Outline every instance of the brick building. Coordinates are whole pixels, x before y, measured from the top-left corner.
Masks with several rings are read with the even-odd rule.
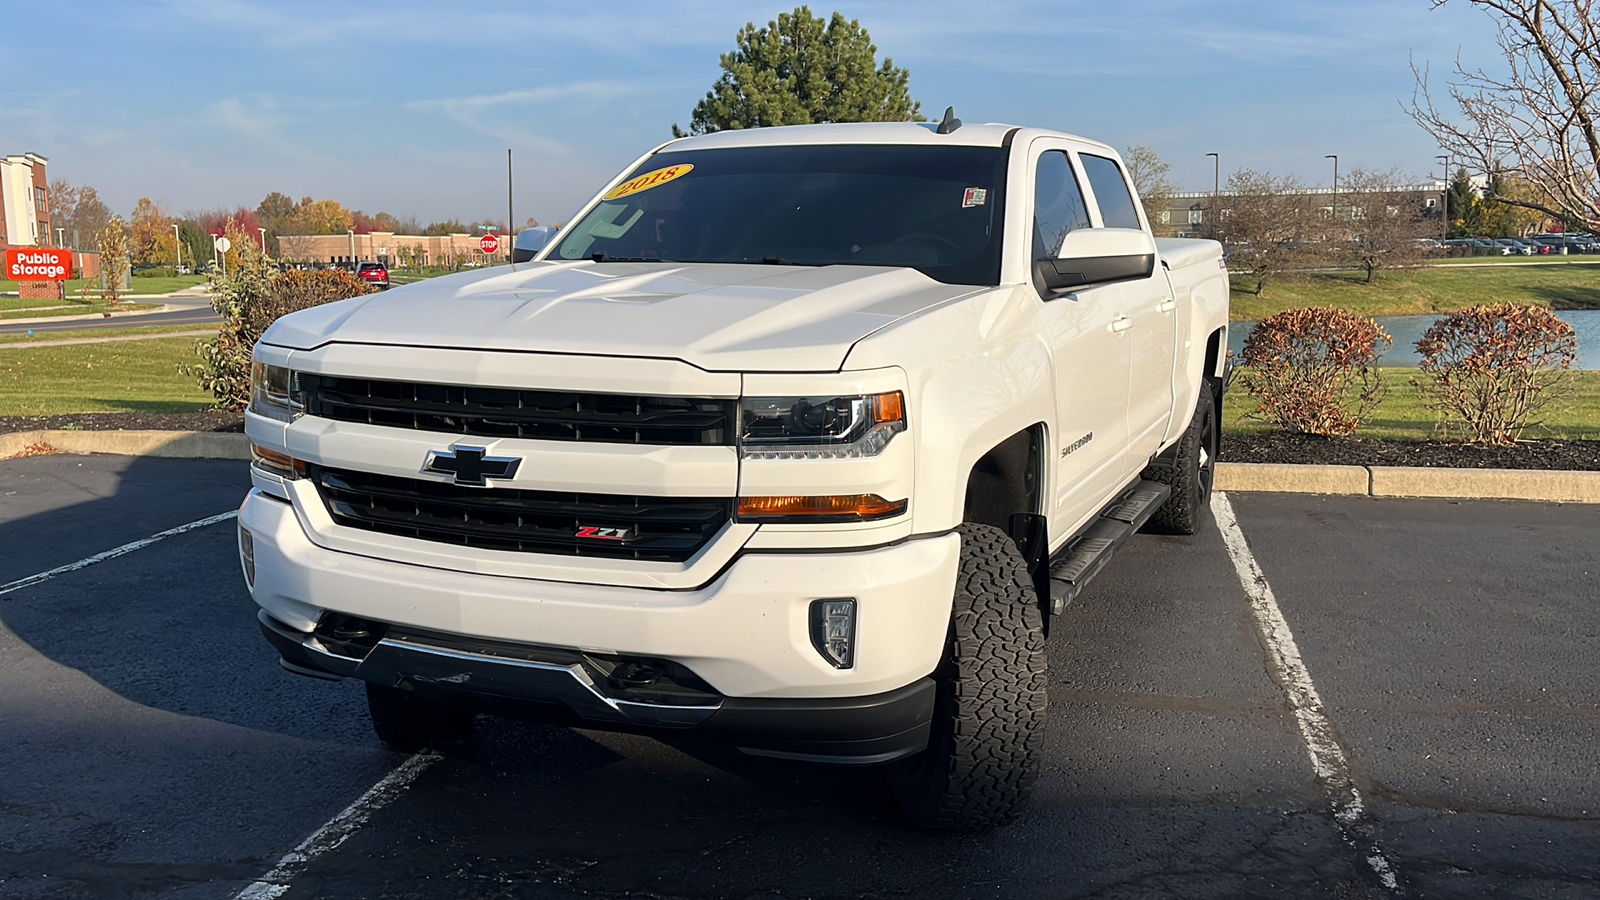
[[[48,159],[38,154],[30,152],[0,158],[0,248],[56,245],[51,225],[46,166]]]
[[[1154,214],[1152,225],[1160,233],[1164,231],[1179,237],[1203,237],[1211,233],[1211,226],[1226,222],[1234,196],[1227,192],[1196,191],[1169,194],[1166,208]],[[1296,204],[1325,220],[1354,221],[1376,212],[1376,201],[1360,193],[1345,190],[1335,194],[1331,187],[1308,188],[1295,199]],[[1403,198],[1406,204],[1431,216],[1442,210],[1448,190],[1448,182],[1436,181],[1431,183],[1396,187],[1393,192],[1385,195],[1384,204],[1397,197]]]
[[[280,258],[293,262],[341,264],[357,261],[380,261],[388,265],[413,266],[453,266],[463,263],[491,264],[509,261],[509,239],[501,232],[499,249],[490,257],[479,249],[479,235],[453,234],[441,236],[404,235],[387,232],[372,232],[367,234],[306,235],[282,235],[278,237]]]

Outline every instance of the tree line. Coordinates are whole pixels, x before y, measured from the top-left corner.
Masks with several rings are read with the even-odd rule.
[[[126,220],[109,208],[92,185],[76,185],[58,178],[50,186],[52,222],[69,248],[95,251],[101,245],[100,237],[114,223],[123,230],[129,260],[134,267],[159,266],[185,265],[198,267],[212,260],[214,236],[227,235],[233,240],[248,239],[276,257],[279,252],[278,238],[283,235],[319,235],[382,232],[429,236],[478,232],[480,224],[505,229],[504,219],[485,218],[466,222],[449,219],[424,224],[415,216],[396,216],[386,212],[371,214],[345,207],[337,201],[306,196],[297,201],[280,192],[270,192],[256,207],[214,208],[171,215],[160,202],[142,196]]]

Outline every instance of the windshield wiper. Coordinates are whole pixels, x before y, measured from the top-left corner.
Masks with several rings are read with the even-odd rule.
[[[769,265],[806,266],[810,266],[814,267],[819,265],[818,263],[796,262],[777,255],[770,255],[762,258],[761,263]]]
[[[658,257],[630,257],[612,256],[602,252],[591,253],[591,260],[597,263],[606,262],[661,262],[662,260]]]

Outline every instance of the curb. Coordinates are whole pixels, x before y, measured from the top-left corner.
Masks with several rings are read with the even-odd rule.
[[[1232,492],[1270,492],[1366,496],[1382,498],[1500,499],[1571,503],[1600,504],[1600,471],[1526,470],[1232,463],[1218,462],[1215,489]],[[162,431],[96,431],[42,430],[0,434],[0,460],[12,458],[31,445],[43,444],[65,453],[249,460],[251,454],[247,436],[237,433]]]
[[[1570,503],[1600,504],[1600,471],[1535,470],[1231,463],[1218,462],[1215,489],[1234,492],[1276,492],[1364,496],[1387,498],[1502,499]]]
[[[0,460],[14,457],[28,447],[37,444],[44,444],[64,453],[78,455],[98,453],[103,454],[177,458],[250,459],[250,447],[245,435],[236,433],[166,431],[117,431],[40,430],[35,431],[0,434]]]

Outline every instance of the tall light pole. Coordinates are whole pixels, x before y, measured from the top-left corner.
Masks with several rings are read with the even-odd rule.
[[[1335,224],[1337,224],[1338,175],[1338,154],[1325,155],[1325,159],[1332,159],[1334,164],[1333,173],[1332,200],[1332,218]]]
[[[261,249],[264,256],[267,254],[267,247],[265,239],[265,234],[266,228],[258,226],[258,231],[260,234]]]
[[[512,169],[512,150],[508,147],[507,155],[508,203],[508,220],[506,238],[508,242],[507,249],[508,263],[512,254],[512,248],[515,242],[516,229],[514,217],[514,203]]]
[[[354,240],[355,234],[352,228],[347,227],[347,232],[349,236],[349,260],[351,271],[356,271],[355,246]]]
[[[1442,164],[1442,181],[1444,185],[1441,194],[1441,217],[1444,221],[1441,240],[1448,240],[1448,234],[1451,218],[1448,206],[1449,202],[1451,180],[1450,165],[1449,167],[1450,155],[1436,155],[1435,159]]]
[[[55,230],[57,234],[57,247],[63,247],[64,243],[64,237],[65,227],[56,227]]]
[[[1215,221],[1218,215],[1217,209],[1220,195],[1220,155],[1216,152],[1210,152],[1204,155],[1214,159],[1214,183],[1213,202],[1211,211],[1213,220],[1212,230],[1213,234],[1217,233],[1219,222]]]
[[[175,239],[175,274],[179,274],[178,270],[181,268],[181,237],[178,224],[174,222],[173,226]]]

